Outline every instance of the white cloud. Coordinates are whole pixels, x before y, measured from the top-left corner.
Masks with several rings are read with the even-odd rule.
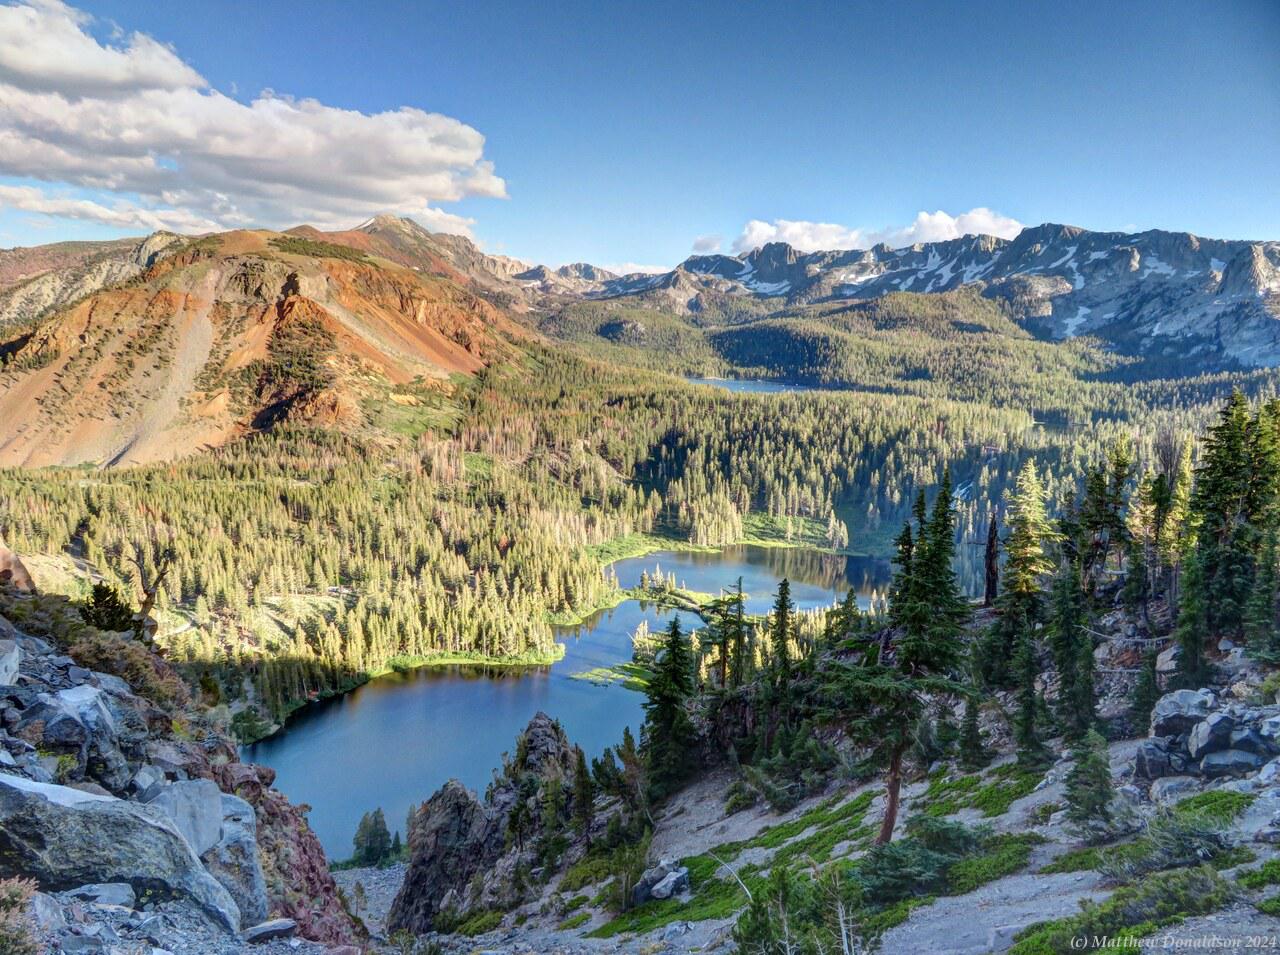
[[[878,229],[852,228],[837,224],[777,219],[771,222],[750,219],[732,245],[735,252],[745,252],[770,242],[785,242],[802,251],[849,249],[867,249],[881,243],[897,248],[917,243],[942,241],[974,234],[989,234],[1012,239],[1023,227],[1021,223],[984,207],[979,207],[956,216],[940,211],[932,213],[920,212],[910,225]]]
[[[695,254],[711,254],[719,252],[723,243],[723,236],[716,234],[706,234],[696,237],[692,245],[692,252]]]
[[[456,119],[410,107],[368,114],[265,91],[246,105],[213,89],[173,51],[149,37],[135,33],[113,44],[100,42],[89,33],[90,17],[56,0],[31,0],[0,8],[0,174],[93,191],[98,196],[86,207],[47,193],[48,209],[80,210],[83,218],[132,217],[141,227],[147,213],[175,223],[183,217],[219,228],[255,225],[282,227],[307,222],[322,226],[347,226],[383,210],[413,215],[432,228],[469,233],[470,220],[439,210],[434,204],[475,196],[504,197],[506,185],[483,156],[484,136]],[[24,193],[25,209],[39,203]]]
[[[626,275],[638,273],[653,274],[660,274],[670,271],[670,267],[657,265],[628,262],[621,262],[601,265],[601,268],[618,275]]]
[[[11,209],[37,213],[48,216],[96,222],[121,229],[164,230],[187,233],[215,231],[218,227],[216,223],[179,209],[145,209],[123,201],[114,203],[110,206],[88,199],[50,195],[34,187],[0,185],[0,210]]]

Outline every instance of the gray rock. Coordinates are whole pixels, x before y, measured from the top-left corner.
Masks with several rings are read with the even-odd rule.
[[[687,867],[680,867],[669,873],[653,886],[650,892],[651,897],[662,900],[688,890],[690,886],[689,874]]]
[[[1210,713],[1210,714],[1193,727],[1187,741],[1187,751],[1193,759],[1200,759],[1209,752],[1230,748],[1232,733],[1236,726],[1235,720],[1228,714],[1221,712]]]
[[[1171,776],[1159,779],[1152,783],[1150,790],[1151,801],[1161,805],[1170,805],[1199,790],[1200,784],[1196,778],[1188,776]]]
[[[114,905],[129,909],[134,909],[136,902],[135,894],[130,884],[117,882],[115,883],[100,883],[83,885],[70,890],[68,894],[85,901],[106,905]]]
[[[1188,732],[1198,723],[1205,719],[1216,706],[1214,695],[1206,689],[1195,690],[1183,689],[1165,695],[1156,703],[1152,714],[1150,732],[1151,737],[1178,736]]]
[[[86,793],[67,787],[38,783],[15,776],[0,776],[0,877],[20,875],[34,878],[46,890],[61,891],[92,883],[127,882],[143,902],[177,898],[191,900],[216,923],[229,930],[238,930],[240,918],[236,904],[226,890],[206,872],[187,841],[164,816],[147,807],[115,798]]]
[[[1255,754],[1240,750],[1228,749],[1207,754],[1201,761],[1200,766],[1201,773],[1208,778],[1243,775],[1259,768],[1262,764],[1262,758]]]
[[[65,955],[81,955],[81,953],[96,953],[105,951],[105,944],[102,939],[94,935],[71,935],[61,939],[59,943],[60,951]]]
[[[0,640],[0,685],[13,685],[16,681],[19,674],[19,668],[22,657],[22,652],[16,640],[12,639]]]
[[[245,930],[242,934],[242,939],[251,944],[256,944],[278,939],[285,939],[292,938],[298,926],[294,920],[286,918],[278,918],[255,925]]]
[[[1262,767],[1256,778],[1258,782],[1268,786],[1274,786],[1280,783],[1280,757],[1272,760]]]
[[[257,840],[257,820],[255,811],[249,803],[235,795],[221,794],[221,836],[218,843],[203,854],[201,858],[210,874],[229,892],[240,910],[243,921],[260,922],[267,918],[269,904],[265,879],[259,858]]]
[[[221,834],[223,816],[221,799],[222,794],[214,781],[206,779],[194,779],[175,782],[158,790],[147,802],[148,806],[167,815],[190,844],[197,854],[203,854],[218,844]]]
[[[1274,744],[1265,738],[1254,727],[1244,727],[1234,730],[1231,734],[1228,748],[1245,750],[1267,758],[1280,752]]]
[[[36,927],[42,934],[51,935],[66,928],[67,922],[62,906],[54,897],[42,892],[35,892],[32,896],[28,911],[31,918]]]
[[[1181,651],[1180,645],[1174,644],[1160,652],[1157,656],[1156,665],[1157,673],[1164,675],[1171,674],[1176,671]]]
[[[1134,758],[1134,774],[1137,779],[1154,780],[1173,774],[1168,745],[1165,740],[1157,738],[1141,741],[1136,748]]]

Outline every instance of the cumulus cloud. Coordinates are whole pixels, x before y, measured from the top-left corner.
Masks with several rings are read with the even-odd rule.
[[[706,234],[696,237],[692,245],[692,252],[696,254],[712,254],[720,251],[723,241],[723,236],[718,234]]]
[[[104,42],[91,35],[91,17],[57,0],[27,0],[0,8],[0,174],[94,192],[94,200],[58,198],[57,190],[45,194],[48,215],[71,215],[106,222],[124,217],[144,228],[147,214],[175,224],[185,219],[217,229],[254,225],[281,227],[306,221],[321,226],[349,225],[376,212],[392,211],[415,216],[431,228],[468,233],[471,221],[438,209],[435,204],[472,196],[505,197],[505,184],[483,155],[484,136],[456,119],[410,107],[370,114],[265,91],[246,104],[218,92],[166,45],[139,33]],[[5,201],[38,212],[39,199],[24,192]]]
[[[745,252],[770,242],[785,242],[802,251],[846,249],[867,249],[881,243],[897,248],[919,243],[942,241],[975,234],[987,234],[1008,238],[1016,236],[1023,228],[1022,223],[984,207],[979,207],[955,216],[942,211],[931,213],[921,211],[910,224],[876,230],[825,223],[778,219],[771,222],[750,219],[732,245],[735,252]]]
[[[620,262],[602,265],[600,267],[617,275],[626,275],[639,273],[652,274],[659,274],[670,271],[670,267],[657,265],[631,262]]]

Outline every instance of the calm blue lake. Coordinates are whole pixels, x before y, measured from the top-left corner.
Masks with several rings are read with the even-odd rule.
[[[391,828],[403,830],[408,808],[425,800],[451,777],[481,792],[534,713],[543,710],[561,722],[570,738],[593,757],[620,740],[625,726],[639,732],[642,696],[617,684],[598,684],[574,675],[631,660],[631,635],[644,621],[653,632],[667,626],[674,612],[629,600],[614,609],[598,613],[580,627],[563,629],[557,634],[565,646],[564,658],[552,666],[518,668],[473,666],[428,667],[378,678],[346,695],[303,708],[276,736],[243,749],[243,759],[275,768],[278,787],[293,800],[311,805],[310,822],[331,858],[348,858],[356,826],[362,813],[381,806]],[[642,571],[673,573],[679,583],[696,591],[717,592],[742,577],[750,613],[768,611],[779,579],[789,577],[798,608],[828,606],[854,586],[865,605],[873,590],[882,592],[889,579],[889,564],[880,560],[834,556],[805,550],[736,546],[717,553],[661,553],[614,563],[622,587],[635,586]],[[689,630],[701,624],[694,615],[678,614]]]

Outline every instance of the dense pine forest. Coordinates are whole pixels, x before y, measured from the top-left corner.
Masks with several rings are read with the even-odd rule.
[[[57,555],[47,570],[87,593],[83,568],[95,568],[129,605],[153,599],[162,624],[157,638],[172,659],[189,665],[215,699],[242,697],[247,673],[266,716],[276,720],[302,701],[349,687],[384,669],[436,659],[548,660],[557,652],[551,628],[622,598],[606,561],[657,547],[712,547],[750,538],[885,556],[920,492],[949,470],[954,490],[956,566],[962,592],[979,593],[988,531],[1003,533],[1020,472],[1034,460],[1052,508],[1068,503],[1096,463],[1122,441],[1143,468],[1155,467],[1162,445],[1201,430],[1233,385],[1254,396],[1273,393],[1274,373],[1232,374],[1125,384],[1105,379],[1120,361],[1081,343],[1058,347],[1001,327],[999,337],[973,331],[1002,321],[989,303],[948,296],[926,306],[891,299],[829,319],[825,334],[853,334],[862,326],[893,336],[872,350],[850,345],[859,365],[827,352],[800,360],[766,336],[749,337],[777,360],[770,364],[723,347],[744,369],[851,387],[773,395],[731,394],[651,370],[653,353],[644,349],[584,346],[526,344],[521,362],[493,366],[473,379],[455,378],[450,394],[424,389],[408,404],[378,408],[375,431],[348,433],[282,427],[179,462],[112,470],[11,470],[0,473],[0,533],[19,553]],[[246,713],[241,731],[251,737],[262,723]],[[998,361],[972,343],[987,336]],[[805,370],[812,361],[829,370],[818,377]]]

